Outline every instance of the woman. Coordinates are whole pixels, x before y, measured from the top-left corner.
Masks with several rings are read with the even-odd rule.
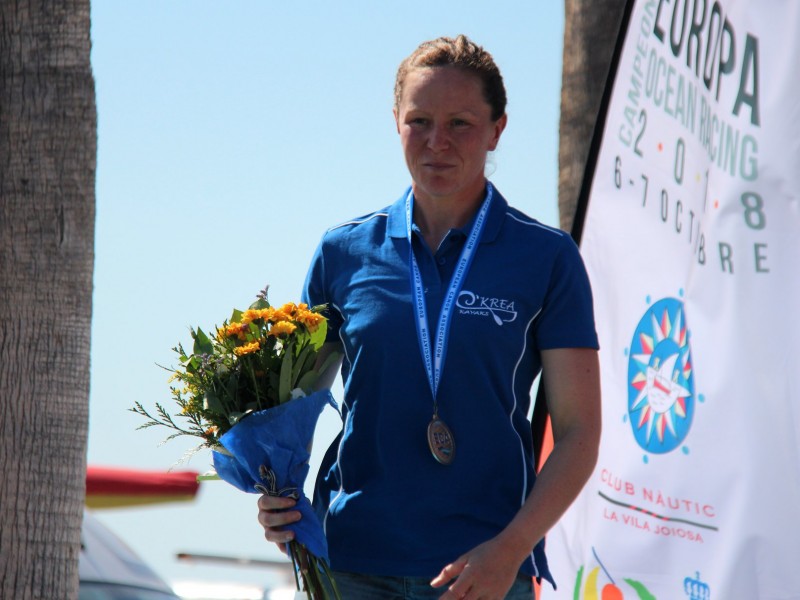
[[[426,41],[400,65],[396,81],[394,116],[412,182],[410,189],[388,208],[334,227],[326,233],[309,268],[304,300],[329,306],[329,349],[343,352],[343,430],[326,455],[318,478],[315,503],[324,525],[336,580],[343,598],[532,598],[532,577],[551,579],[543,552],[542,538],[578,494],[595,465],[600,428],[597,347],[589,285],[577,248],[566,233],[544,226],[510,206],[484,175],[487,153],[496,148],[507,122],[504,82],[491,56],[464,36]],[[527,420],[532,382],[542,370],[556,445],[538,477],[534,471],[530,425]],[[281,527],[300,518],[289,498],[260,497],[259,518],[268,540],[283,544],[294,535]]]

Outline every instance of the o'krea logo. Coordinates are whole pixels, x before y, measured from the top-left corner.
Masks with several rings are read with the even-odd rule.
[[[497,325],[501,326],[505,323],[509,323],[515,320],[517,316],[514,301],[494,297],[482,296],[466,290],[462,290],[459,295],[456,304],[460,314],[483,316],[492,318]]]
[[[690,430],[695,407],[695,386],[688,325],[686,319],[683,302],[674,298],[664,298],[651,305],[641,319],[633,334],[628,357],[628,415],[635,439],[644,450],[652,453],[661,454],[670,452],[681,444]]]

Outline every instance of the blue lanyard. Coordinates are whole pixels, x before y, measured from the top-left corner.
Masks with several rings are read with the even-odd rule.
[[[411,280],[417,333],[421,352],[434,402],[434,414],[437,414],[437,392],[445,359],[450,328],[453,306],[469,270],[482,234],[493,195],[493,185],[487,182],[487,192],[461,253],[442,305],[440,317],[436,331],[435,350],[431,351],[431,337],[428,324],[426,305],[421,274],[413,250],[412,235],[413,193],[410,189],[406,198],[406,221],[409,246]]]

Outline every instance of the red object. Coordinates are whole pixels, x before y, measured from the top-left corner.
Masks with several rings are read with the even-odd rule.
[[[169,472],[123,468],[88,466],[86,478],[86,506],[90,508],[115,508],[145,504],[186,501],[194,499],[199,488],[198,473],[193,471],[183,471]]]

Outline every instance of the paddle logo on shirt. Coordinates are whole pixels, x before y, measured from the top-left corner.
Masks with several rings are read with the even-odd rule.
[[[505,323],[513,322],[517,318],[517,313],[514,301],[494,297],[482,296],[470,291],[462,290],[458,296],[456,304],[460,314],[483,316],[492,318],[497,325],[501,326]]]

